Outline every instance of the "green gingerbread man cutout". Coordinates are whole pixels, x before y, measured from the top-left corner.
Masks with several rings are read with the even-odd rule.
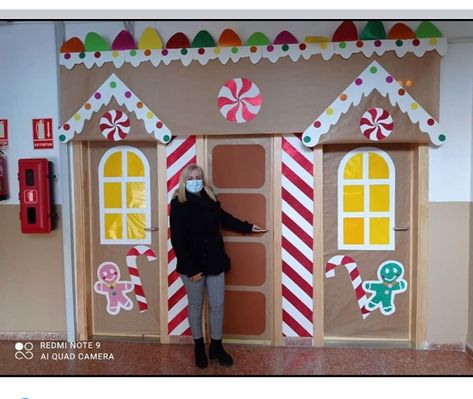
[[[407,281],[402,278],[404,274],[404,268],[401,263],[393,260],[389,260],[380,265],[377,272],[378,281],[367,281],[363,282],[363,289],[374,294],[367,300],[366,308],[371,311],[379,308],[382,314],[387,316],[393,314],[395,311],[394,299],[396,294],[404,292],[407,290]]]

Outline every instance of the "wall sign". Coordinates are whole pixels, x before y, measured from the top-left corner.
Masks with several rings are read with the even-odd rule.
[[[0,148],[3,147],[8,147],[8,120],[6,119],[0,119]]]
[[[33,119],[32,125],[33,133],[33,139],[34,149],[48,149],[53,148],[53,131],[52,118],[44,118],[40,119]]]

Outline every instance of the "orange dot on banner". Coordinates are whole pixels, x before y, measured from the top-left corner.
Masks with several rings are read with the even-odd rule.
[[[137,108],[141,109],[142,107],[143,109],[143,103],[142,102],[138,102],[137,104]]]
[[[86,103],[84,106],[86,110],[89,110],[91,108],[91,104],[90,103]]]
[[[340,98],[341,101],[345,101],[347,99],[347,95],[344,93],[342,94],[341,94],[339,98]]]
[[[257,51],[257,47],[256,46],[252,46],[250,49],[250,52],[255,53]]]
[[[151,54],[151,50],[147,49],[147,51],[146,49],[144,53],[146,56],[150,56]]]

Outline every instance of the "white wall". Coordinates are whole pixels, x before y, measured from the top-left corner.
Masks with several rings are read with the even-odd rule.
[[[0,202],[0,204],[18,204],[18,158],[47,158],[54,162],[54,167],[57,177],[61,172],[59,161],[59,144],[57,131],[58,125],[58,99],[56,50],[54,24],[13,24],[0,26],[0,119],[8,119],[9,125],[9,148],[6,152],[8,159],[10,195],[10,200]],[[33,150],[32,118],[49,117],[53,118],[54,149],[37,150]],[[55,184],[55,203],[62,204],[60,179],[58,177]]]

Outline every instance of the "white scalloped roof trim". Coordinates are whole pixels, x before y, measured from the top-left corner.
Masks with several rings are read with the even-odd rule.
[[[165,144],[169,142],[172,136],[169,129],[115,74],[111,74],[103,84],[96,90],[82,107],[68,120],[59,127],[59,138],[61,142],[66,143],[72,139],[76,134],[80,134],[83,129],[85,121],[90,119],[94,113],[98,111],[103,105],[108,105],[112,98],[115,98],[119,105],[125,105],[129,112],[134,112],[137,118],[143,121],[147,132],[154,135],[155,138]],[[141,108],[137,107],[140,103]]]
[[[295,62],[302,58],[306,60],[319,53],[324,60],[328,60],[335,55],[339,55],[346,59],[357,53],[362,53],[368,58],[374,54],[381,55],[389,51],[394,51],[400,58],[409,53],[413,53],[419,57],[430,51],[435,51],[442,56],[447,53],[447,40],[442,37],[439,38],[413,39],[399,41],[395,40],[380,40],[310,43],[303,43],[283,45],[248,46],[228,47],[173,49],[135,50],[73,53],[60,53],[59,63],[68,69],[72,69],[76,65],[83,64],[89,69],[95,66],[101,67],[105,63],[113,63],[115,67],[119,68],[125,63],[129,63],[136,67],[145,62],[150,62],[155,66],[162,64],[167,65],[174,61],[180,60],[183,65],[187,66],[195,60],[205,66],[210,60],[218,59],[222,64],[227,64],[230,59],[235,63],[243,58],[249,58],[254,65],[263,59],[269,59],[273,64],[281,58],[288,57]]]
[[[439,123],[418,104],[396,80],[393,76],[388,73],[378,62],[373,61],[325,110],[303,133],[302,140],[305,145],[311,147],[315,146],[319,142],[320,136],[328,133],[331,126],[337,124],[342,114],[346,113],[352,105],[357,106],[363,96],[368,96],[373,90],[377,90],[384,97],[388,96],[390,102],[393,106],[397,105],[401,111],[407,114],[413,124],[419,124],[419,129],[424,133],[428,134],[432,143],[439,146],[443,144],[446,140],[446,135]],[[401,88],[405,93],[400,95]]]

